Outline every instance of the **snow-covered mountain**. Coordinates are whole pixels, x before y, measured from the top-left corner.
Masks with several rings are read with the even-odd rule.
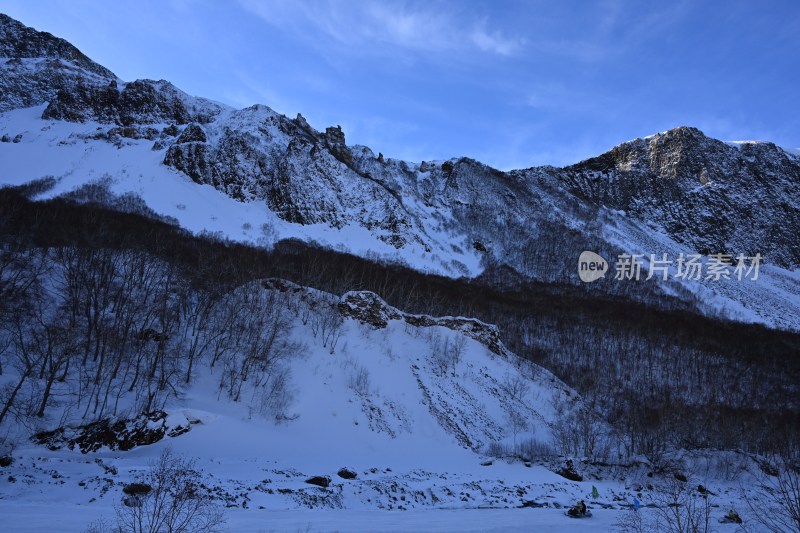
[[[507,530],[537,525],[552,532],[612,527],[637,500],[659,506],[660,486],[682,479],[678,496],[695,505],[715,497],[714,519],[765,494],[756,487],[770,467],[755,453],[697,450],[711,442],[747,442],[752,448],[776,446],[797,410],[797,364],[783,359],[800,343],[796,335],[772,329],[800,330],[800,158],[769,143],[723,143],[687,127],[622,144],[605,154],[564,168],[541,167],[502,172],[469,158],[407,163],[348,143],[339,126],[314,128],[300,115],[290,119],[261,104],[240,110],[183,92],[165,80],[122,81],[65,41],[0,15],[0,186],[34,184],[1,197],[16,211],[0,212],[0,294],[22,297],[0,301],[0,367],[3,433],[0,437],[0,508],[14,531],[51,529],[57,515],[65,530],[78,530],[123,503],[148,462],[166,448],[197,460],[203,494],[229,507],[229,526],[236,531],[319,529]],[[460,291],[474,291],[461,309],[479,309],[503,321],[506,331],[471,317],[414,314],[354,285],[340,296],[280,279],[242,279],[207,262],[201,251],[217,249],[232,264],[244,257],[264,258],[288,239],[301,239],[312,250],[331,249],[341,271],[361,258],[383,278],[384,289],[402,279],[417,299],[459,303]],[[611,275],[590,285],[578,281],[578,255],[590,249],[610,260],[622,253],[649,255],[740,254],[765,256],[758,281],[726,279],[615,281]],[[152,218],[129,219],[164,242],[130,245],[94,245],[39,239],[22,227],[31,216],[41,233],[68,219],[81,224],[76,233],[102,233],[121,210]],[[562,508],[586,498],[596,516],[588,526],[565,517]],[[211,235],[256,246],[263,255],[242,255]],[[717,441],[696,432],[726,417]],[[85,204],[86,218],[64,216],[64,204]],[[416,510],[409,523],[377,510]],[[766,328],[712,319],[719,316],[766,324]],[[168,252],[190,242],[198,257]],[[558,377],[533,361],[564,371]]]
[[[665,298],[682,293],[699,295],[702,311],[796,329],[800,308],[796,298],[785,297],[800,292],[794,270],[800,262],[797,234],[800,224],[800,159],[769,143],[728,144],[708,138],[696,129],[681,128],[621,145],[603,155],[566,168],[542,167],[504,173],[468,158],[415,163],[392,159],[362,146],[348,146],[340,127],[314,128],[300,115],[292,120],[262,105],[239,110],[184,93],[166,81],[122,81],[63,40],[31,29],[5,16],[0,21],[0,90],[0,137],[9,142],[0,144],[3,160],[2,183],[13,184],[54,176],[58,183],[41,197],[67,193],[103,178],[114,193],[137,193],[157,213],[172,217],[192,231],[220,232],[226,237],[265,245],[279,238],[296,237],[366,257],[380,258],[455,277],[476,277],[492,266],[507,265],[527,279],[579,283],[575,266],[582,249],[620,253],[692,253],[763,254],[766,265],[759,285],[714,281],[652,283],[651,290],[637,296],[637,289],[624,288],[629,297],[653,300],[653,291]],[[619,284],[605,283],[605,291],[620,292]]]
[[[734,255],[739,252],[753,255],[759,252],[775,264],[796,269],[800,264],[800,211],[797,206],[800,195],[800,161],[795,155],[768,142],[725,143],[708,137],[695,128],[683,127],[620,145],[607,153],[564,169],[561,174],[569,189],[581,198],[622,211],[643,223],[654,222],[657,228],[675,240],[705,254],[723,252]]]
[[[276,385],[259,385],[256,371],[234,401],[228,394],[230,363],[198,366],[190,386],[158,411],[137,416],[128,395],[115,408],[116,416],[83,425],[65,410],[59,419],[66,425],[53,428],[59,417],[41,417],[32,428],[20,426],[12,463],[0,465],[1,506],[6,530],[18,532],[50,530],[81,531],[101,519],[109,524],[128,497],[132,481],[143,481],[149,466],[164,451],[195,459],[193,467],[202,473],[197,490],[224,509],[229,531],[295,530],[346,531],[514,531],[535,525],[543,531],[609,530],[629,513],[636,497],[650,504],[653,485],[677,474],[715,494],[714,521],[733,508],[745,508],[739,483],[762,477],[758,460],[744,453],[679,453],[670,459],[667,475],[652,473],[656,467],[644,458],[613,467],[589,458],[573,461],[557,456],[551,443],[570,437],[568,420],[578,412],[590,417],[591,437],[602,447],[610,428],[594,416],[576,393],[547,371],[510,353],[498,339],[496,328],[473,319],[407,314],[388,305],[372,292],[351,292],[340,298],[279,280],[264,280],[239,288],[263,308],[282,314],[281,327],[292,350],[271,373]],[[589,502],[595,517],[587,524],[564,517],[564,510],[582,498]],[[68,397],[74,383],[56,383],[55,396]],[[735,482],[726,476],[727,469],[738,469]],[[415,511],[401,518],[385,511]],[[511,452],[516,445],[523,451],[521,460]],[[750,497],[760,494],[754,487],[745,493]],[[31,429],[35,434],[31,441],[24,437]]]

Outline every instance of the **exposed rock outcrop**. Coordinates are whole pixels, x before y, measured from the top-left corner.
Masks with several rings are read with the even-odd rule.
[[[625,143],[602,155],[563,169],[558,175],[571,191],[590,202],[626,212],[628,216],[657,224],[676,240],[703,254],[721,253],[754,255],[759,252],[770,261],[786,267],[800,265],[800,181],[800,160],[771,143],[762,142],[726,143],[708,137],[695,128],[681,127],[654,136]]]
[[[207,138],[205,133],[201,126],[195,123],[190,123],[177,138],[176,144],[180,144],[194,142],[206,143]]]
[[[166,436],[175,437],[189,431],[192,422],[187,420],[184,424],[168,424],[167,412],[159,411],[148,414],[144,414],[132,419],[111,420],[107,419],[76,427],[63,427],[52,431],[40,432],[33,436],[32,440],[38,444],[44,445],[53,451],[66,447],[70,449],[78,448],[83,453],[93,452],[105,447],[111,450],[127,451],[138,446],[148,445],[159,441]]]
[[[56,37],[49,33],[38,31],[19,22],[4,14],[0,13],[0,57],[16,59],[25,58],[45,58],[68,61],[81,68],[105,78],[117,78],[111,71],[91,60],[73,45],[64,39]]]
[[[340,161],[347,165],[348,167],[352,167],[353,163],[353,156],[346,144],[345,140],[345,136],[340,125],[335,127],[327,127],[323,137],[325,145],[331,153]]]
[[[482,322],[478,319],[459,317],[434,317],[403,312],[389,305],[376,294],[369,291],[351,291],[342,296],[339,305],[339,310],[345,315],[370,325],[376,328],[385,328],[390,320],[402,320],[416,327],[423,327],[442,326],[459,332],[485,345],[494,353],[505,356],[509,353],[500,339],[500,335],[496,326]]]
[[[168,123],[184,124],[190,121],[205,123],[210,121],[214,114],[213,109],[190,111],[187,105],[186,96],[180,92],[171,84],[165,81],[139,80],[128,83],[120,90],[116,81],[112,80],[104,86],[89,85],[80,83],[75,86],[60,89],[44,111],[42,118],[82,122],[91,120],[122,125]]]

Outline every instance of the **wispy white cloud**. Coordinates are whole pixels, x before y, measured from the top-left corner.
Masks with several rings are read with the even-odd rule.
[[[511,55],[521,50],[524,44],[524,39],[506,34],[499,29],[491,28],[485,18],[473,19],[445,9],[440,5],[421,4],[398,1],[381,2],[355,1],[346,3],[327,0],[304,2],[289,2],[282,0],[239,0],[240,6],[278,28],[292,31],[306,38],[344,46],[353,51],[368,53],[384,53],[403,52],[436,53],[470,51],[505,56]]]
[[[594,64],[617,59],[639,49],[656,35],[665,35],[684,20],[692,10],[692,3],[688,0],[676,0],[662,6],[652,6],[647,10],[634,10],[628,0],[606,0],[591,4],[581,11],[582,20],[575,24],[582,28],[582,32],[572,32],[570,27],[565,27],[563,17],[558,17],[556,21],[540,20],[543,24],[528,44],[531,52],[545,57],[560,58],[586,64]]]
[[[473,44],[479,49],[483,51],[505,56],[511,55],[522,49],[525,42],[524,39],[507,37],[498,31],[491,31],[486,28],[486,24],[484,23],[473,29],[470,34],[470,38]]]
[[[526,92],[522,98],[524,104],[539,111],[544,111],[558,113],[564,116],[571,115],[613,116],[616,109],[616,102],[605,94],[598,93],[590,88],[566,84],[560,81],[536,82],[526,88]]]

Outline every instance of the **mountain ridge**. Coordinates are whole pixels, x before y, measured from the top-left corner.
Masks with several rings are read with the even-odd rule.
[[[29,130],[22,138],[56,147],[81,141],[91,150],[75,153],[69,167],[83,168],[52,192],[59,195],[99,178],[91,175],[105,166],[106,160],[90,163],[85,159],[107,142],[126,153],[149,142],[148,163],[130,161],[125,170],[144,175],[172,168],[196,184],[211,187],[251,210],[263,205],[277,218],[259,216],[256,228],[266,228],[262,238],[244,222],[242,234],[250,241],[299,236],[364,256],[374,255],[454,277],[475,277],[505,264],[524,279],[575,284],[574,263],[582,250],[596,250],[612,257],[622,253],[714,253],[762,255],[766,263],[790,269],[800,266],[800,245],[794,237],[800,229],[800,159],[770,143],[746,143],[734,146],[705,136],[695,128],[683,127],[618,145],[605,153],[564,168],[545,166],[503,172],[467,157],[416,163],[387,158],[364,146],[348,145],[340,126],[316,130],[300,114],[293,120],[261,104],[238,110],[202,98],[190,96],[165,81],[141,80],[124,83],[104,71],[84,68],[88,59],[79,52],[64,53],[65,42],[6,18],[2,41],[24,38],[40,45],[1,44],[6,53],[39,52],[47,57],[6,59],[0,66],[4,72],[0,110],[18,113],[37,105],[37,118],[28,114],[18,127],[10,117],[3,129],[10,140]],[[601,281],[602,289],[640,299],[664,298],[678,291],[709,291],[746,310],[738,316],[758,316],[774,324],[787,322],[778,305],[753,303],[751,288],[731,285],[656,283],[649,290]],[[37,132],[36,119],[49,124],[75,124],[58,139]],[[35,180],[47,174],[38,162],[20,159],[18,172]],[[117,172],[112,180],[120,192],[146,191],[151,185],[129,182]],[[161,213],[187,223],[182,202],[160,208]],[[769,290],[756,301],[772,301],[783,292]],[[201,229],[209,231],[220,223],[206,220]]]
[[[0,13],[0,57],[17,58],[34,58],[47,57],[53,59],[62,59],[71,61],[88,70],[103,77],[112,78],[117,78],[111,71],[93,61],[65,39],[54,36],[48,32],[39,31],[27,26],[5,14]]]
[[[545,166],[504,172],[467,157],[417,162],[400,161],[347,142],[339,125],[315,130],[301,115],[290,119],[261,104],[239,110],[184,93],[165,80],[124,81],[97,69],[62,42],[14,23],[2,38],[32,41],[10,45],[0,60],[0,374],[0,461],[3,516],[12,528],[108,531],[104,518],[141,512],[151,493],[176,493],[155,480],[173,477],[141,468],[148,458],[191,476],[190,501],[227,509],[231,530],[289,529],[331,528],[367,531],[386,529],[455,530],[530,529],[531,524],[555,531],[621,527],[633,516],[637,530],[656,530],[660,510],[704,509],[706,519],[731,520],[757,500],[774,502],[760,484],[779,471],[764,458],[778,453],[795,460],[800,423],[800,270],[790,270],[797,256],[792,231],[797,208],[797,159],[769,144],[726,144],[687,126],[619,145],[608,152],[564,168]],[[678,279],[655,279],[649,254],[689,255],[698,252],[765,253],[759,280]],[[608,275],[590,284],[579,281],[579,260],[584,250],[609,259]],[[613,262],[623,254],[641,254],[643,279],[615,280]],[[592,509],[592,520],[571,520],[564,511],[583,499]],[[298,523],[275,522],[283,510],[297,517]],[[342,520],[364,511],[358,529]]]

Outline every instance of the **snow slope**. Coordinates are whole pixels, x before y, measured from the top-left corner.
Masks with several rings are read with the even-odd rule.
[[[101,184],[116,195],[134,194],[155,212],[196,233],[209,232],[263,247],[292,236],[371,259],[406,263],[420,271],[475,278],[492,265],[507,264],[529,279],[576,283],[575,256],[556,258],[539,249],[549,242],[566,255],[585,247],[646,254],[691,253],[708,243],[737,246],[747,240],[767,246],[781,260],[763,268],[759,282],[656,282],[661,295],[695,296],[703,312],[785,328],[800,328],[800,277],[796,268],[797,239],[785,231],[797,217],[796,157],[758,142],[723,148],[698,132],[681,129],[628,143],[600,157],[566,169],[540,168],[504,173],[468,159],[414,163],[376,156],[368,147],[347,146],[341,129],[314,130],[301,116],[291,120],[262,105],[238,110],[183,93],[165,81],[140,80],[125,83],[66,43],[0,17],[0,72],[0,185],[18,185],[49,177],[54,184],[38,198],[67,195],[80,200],[90,184]],[[349,293],[342,302],[348,314],[334,350],[299,316],[293,323],[293,338],[299,347],[289,366],[288,405],[279,420],[262,414],[261,397],[249,395],[234,403],[220,393],[221,368],[202,371],[183,397],[168,404],[166,423],[176,436],[125,452],[105,448],[85,454],[64,447],[52,450],[27,440],[26,431],[54,429],[63,422],[54,417],[24,431],[12,465],[0,469],[0,507],[5,531],[79,530],[98,517],[111,518],[122,491],[165,448],[196,459],[210,491],[227,510],[231,531],[296,530],[521,530],[535,526],[546,531],[608,530],[628,510],[634,496],[649,502],[655,467],[644,461],[606,467],[573,457],[586,481],[570,481],[556,473],[568,459],[544,453],[528,462],[489,458],[488,448],[530,440],[551,447],[560,412],[584,409],[580,397],[548,372],[507,352],[490,326],[458,317],[433,318],[408,315],[364,294]],[[716,493],[715,520],[731,508],[744,509],[741,487],[757,479],[758,465],[744,454],[709,452],[692,457],[677,455],[673,464]],[[734,221],[745,221],[761,233],[719,233],[712,218],[721,211]],[[589,501],[595,516],[587,521],[569,520],[562,509],[580,499]],[[463,345],[463,353],[453,367],[441,364],[441,352]],[[520,411],[533,425],[514,434],[509,415]],[[359,311],[358,302],[374,302],[385,324]],[[332,481],[327,490],[306,483],[311,476],[329,476]],[[298,289],[309,299],[330,302],[336,297]],[[772,207],[766,215],[747,209],[756,201]],[[344,466],[357,474],[354,480],[337,475]],[[513,381],[525,384],[519,397],[510,390]],[[727,173],[738,168],[734,181],[726,182]],[[764,226],[772,218],[788,224]],[[589,498],[594,485],[601,496]]]
[[[651,468],[645,463],[613,468],[581,463],[577,466],[587,481],[572,482],[553,472],[563,465],[564,458],[542,456],[532,463],[493,459],[484,453],[491,441],[509,444],[516,438],[551,442],[557,404],[581,408],[576,394],[542,368],[521,361],[501,346],[488,342],[492,328],[466,319],[421,317],[402,313],[363,293],[342,298],[352,308],[362,297],[379,306],[386,325],[347,317],[334,352],[298,318],[291,327],[300,354],[291,361],[291,402],[280,422],[258,414],[258,397],[232,402],[218,395],[219,369],[202,373],[182,399],[167,406],[169,427],[191,427],[188,432],[124,452],[105,448],[84,454],[64,447],[54,450],[24,440],[15,451],[13,465],[0,469],[0,505],[5,531],[80,531],[99,518],[112,520],[125,484],[133,481],[164,448],[196,460],[210,493],[226,508],[229,531],[413,531],[515,531],[535,526],[542,531],[593,531],[607,530],[629,510],[634,495],[647,502]],[[683,465],[692,465],[697,480],[716,491],[721,506],[713,512],[717,519],[731,506],[743,507],[736,485],[709,461],[756,469],[750,458],[732,453],[682,458]],[[434,355],[446,344],[460,341],[464,354],[454,367],[441,370]],[[595,514],[590,520],[567,519],[563,508],[585,498]],[[514,437],[508,422],[508,410],[521,410],[533,424]],[[331,301],[331,295],[294,287],[305,301]],[[519,397],[511,396],[503,384],[516,377],[528,385]],[[312,476],[328,476],[332,482],[327,489],[306,482]],[[357,476],[346,480],[337,474],[344,466]],[[51,428],[56,420],[43,421],[42,428]],[[597,486],[600,496],[591,499],[592,487]],[[366,373],[366,384],[353,379]]]
[[[790,152],[765,142],[722,143],[686,126],[625,143],[602,155],[565,168],[541,167],[504,173],[467,158],[415,163],[391,159],[362,146],[348,146],[341,128],[314,129],[300,114],[292,120],[261,104],[240,110],[184,93],[166,81],[138,80],[126,83],[63,40],[3,16],[0,20],[0,156],[0,184],[17,184],[51,175],[58,183],[42,197],[68,193],[101,179],[116,194],[134,193],[153,210],[196,232],[203,231],[258,245],[268,245],[280,238],[297,238],[372,259],[404,263],[420,271],[455,277],[477,277],[491,265],[508,265],[528,279],[579,284],[574,266],[582,249],[661,255],[678,249],[700,253],[762,254],[770,265],[759,284],[702,283],[685,285],[683,293],[653,281],[654,291],[622,291],[626,296],[653,301],[680,294],[711,302],[706,311],[783,328],[800,329],[797,276],[800,254],[796,235],[800,228],[800,160]],[[610,223],[613,235],[597,229]]]
[[[113,142],[96,139],[97,134],[107,131],[108,127],[95,122],[77,123],[44,120],[40,118],[45,105],[0,114],[0,135],[21,136],[19,143],[0,143],[0,158],[3,162],[0,179],[3,185],[17,185],[47,177],[56,177],[56,186],[43,194],[41,199],[73,192],[88,183],[107,181],[111,192],[118,195],[132,193],[142,198],[150,208],[162,215],[174,218],[183,227],[197,233],[204,232],[217,233],[231,239],[256,245],[270,245],[278,238],[298,238],[366,257],[398,260],[397,249],[381,239],[373,232],[355,223],[332,227],[324,223],[296,224],[281,219],[261,200],[237,201],[209,185],[199,185],[182,173],[163,165],[164,152],[153,150],[152,140],[118,138]],[[454,272],[420,243],[412,243],[403,250],[402,259],[420,271]],[[480,271],[475,255],[461,254],[459,259],[474,276]]]
[[[535,238],[536,223],[523,215],[523,206],[533,201],[542,203],[540,211],[557,224],[587,232],[581,213],[570,213],[568,193],[558,188],[501,207],[487,194],[485,208],[503,211],[507,243],[479,225],[471,225],[473,234],[464,236],[458,228],[457,215],[447,214],[447,206],[437,200],[430,206],[416,200],[418,194],[409,194],[404,201],[407,208],[415,210],[420,226],[425,228],[425,239],[409,240],[400,250],[387,241],[385,233],[366,228],[354,219],[335,227],[324,222],[301,224],[282,219],[260,199],[237,200],[208,184],[198,184],[182,173],[163,164],[164,149],[154,149],[154,140],[107,135],[108,125],[93,122],[79,123],[41,119],[45,104],[33,108],[19,109],[0,114],[0,136],[18,137],[20,142],[0,143],[0,157],[3,161],[0,183],[16,185],[47,177],[55,177],[55,186],[39,197],[44,198],[73,193],[89,183],[105,183],[114,195],[131,193],[141,198],[153,211],[173,219],[194,233],[207,232],[255,245],[269,246],[280,238],[297,238],[368,258],[405,263],[418,270],[453,276],[477,276],[482,270],[482,253],[474,249],[469,241],[482,241],[495,254],[518,266],[522,272],[537,279],[538,271],[525,269],[525,248],[536,245],[534,239],[520,248],[521,239]],[[659,283],[666,294],[676,294],[671,285],[680,284],[706,304],[707,313],[796,330],[800,314],[800,285],[796,273],[771,264],[763,267],[758,282],[721,281],[677,282]],[[604,240],[621,251],[646,255],[667,253],[673,260],[679,253],[692,254],[695,250],[668,237],[658,223],[643,225],[629,216],[603,208],[596,215],[602,222]],[[275,114],[263,107],[244,111],[223,110],[216,120],[224,124],[223,130],[241,126],[242,122],[270,119]],[[478,180],[477,176],[462,179],[458,195],[477,196],[468,190],[481,186],[465,179]],[[570,279],[573,272],[563,272]]]

